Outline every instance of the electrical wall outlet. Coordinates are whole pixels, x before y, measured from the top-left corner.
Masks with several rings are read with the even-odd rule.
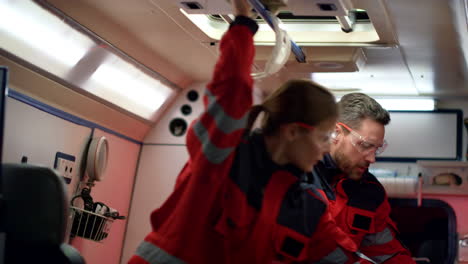
[[[57,152],[55,158],[54,165],[54,169],[55,169],[59,172],[61,176],[63,176],[66,183],[66,184],[70,184],[74,175],[76,174],[75,169],[75,162],[76,158],[73,156],[65,153],[59,152]]]

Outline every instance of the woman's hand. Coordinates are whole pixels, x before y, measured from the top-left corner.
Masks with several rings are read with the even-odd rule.
[[[249,17],[251,14],[251,7],[247,0],[230,0],[232,3],[233,8],[235,17],[236,16],[244,16]]]

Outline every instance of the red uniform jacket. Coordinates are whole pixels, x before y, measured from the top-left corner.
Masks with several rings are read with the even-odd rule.
[[[246,116],[252,104],[252,80],[250,74],[254,56],[253,33],[256,29],[256,23],[244,17],[238,17],[220,43],[221,54],[215,70],[213,79],[207,87],[205,99],[206,109],[190,128],[186,139],[190,159],[180,174],[174,191],[161,207],[151,214],[152,230],[140,245],[129,263],[140,264],[187,263],[191,264],[230,263],[270,263],[275,259],[288,263],[322,259],[329,254],[328,249],[335,249],[339,245],[349,251],[355,251],[357,247],[334,223],[328,210],[327,199],[320,194],[315,186],[303,182],[304,173],[293,166],[278,166],[268,158],[262,134],[245,135]]]
[[[397,238],[397,229],[394,223],[389,216],[391,208],[387,198],[385,190],[376,178],[368,172],[365,173],[360,181],[348,179],[337,167],[330,155],[326,155],[320,163],[316,165],[314,169],[313,178],[307,181],[314,182],[325,194],[329,200],[332,216],[335,220],[337,225],[352,238],[359,247],[359,251],[376,263],[384,263],[388,264],[395,263],[402,264],[411,263],[415,263],[409,252],[400,242]]]

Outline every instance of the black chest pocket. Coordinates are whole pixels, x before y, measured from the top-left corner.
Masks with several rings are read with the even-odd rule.
[[[355,233],[359,232],[370,233],[375,233],[375,220],[376,212],[385,199],[385,192],[382,186],[377,182],[368,181],[366,180],[358,181],[347,179],[341,182],[342,188],[348,198],[346,209],[346,221],[349,228],[351,230]]]
[[[316,231],[322,215],[326,210],[326,204],[321,196],[313,185],[303,184],[296,182],[290,186],[281,200],[277,205],[279,207],[276,211],[275,244],[276,251],[285,259],[293,261],[304,261],[308,259],[310,252],[311,237]]]
[[[375,233],[375,217],[376,213],[371,211],[361,209],[353,207],[346,207],[346,221],[349,229],[355,232],[352,233],[362,232],[366,233]]]

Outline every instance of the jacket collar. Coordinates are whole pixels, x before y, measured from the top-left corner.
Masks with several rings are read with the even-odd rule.
[[[345,173],[339,169],[336,163],[332,157],[328,152],[327,154],[325,154],[323,159],[322,162],[324,166],[327,170],[326,177],[329,184],[333,182],[339,180],[335,178],[337,177],[337,176],[340,178],[348,176]],[[368,178],[370,174],[368,170],[366,170],[363,174],[361,180],[364,179]],[[338,176],[340,174],[343,176]]]
[[[345,176],[344,175],[344,172],[341,171],[336,164],[332,157],[328,152],[327,154],[325,154],[323,159],[322,162],[327,172],[325,176],[328,183],[331,184],[332,182],[337,180],[336,177],[341,174],[344,176],[339,176],[340,178]]]

